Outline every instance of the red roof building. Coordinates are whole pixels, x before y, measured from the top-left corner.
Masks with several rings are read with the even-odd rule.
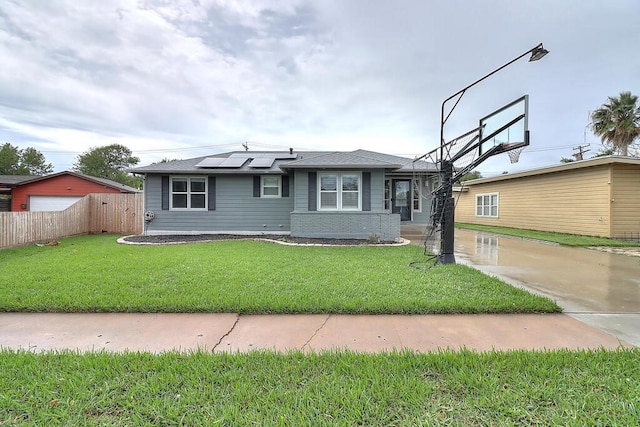
[[[90,193],[135,193],[141,191],[134,188],[109,180],[90,176],[70,171],[65,171],[44,176],[28,177],[19,177],[25,179],[14,179],[12,183],[6,183],[5,187],[11,189],[11,211],[50,211],[63,210]]]

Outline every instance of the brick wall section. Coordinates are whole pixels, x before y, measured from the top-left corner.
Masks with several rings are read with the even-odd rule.
[[[295,237],[320,238],[344,238],[367,239],[376,236],[382,240],[392,241],[400,237],[400,214],[360,212],[356,213],[352,212],[345,213],[341,212],[292,212],[291,217],[291,235]]]

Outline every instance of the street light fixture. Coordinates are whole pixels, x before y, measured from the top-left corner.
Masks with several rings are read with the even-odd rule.
[[[542,43],[537,46],[531,51],[532,55],[529,60],[529,62],[537,61],[538,60],[542,59],[545,55],[549,53],[549,51],[545,49],[544,50]]]
[[[441,146],[440,159],[443,159],[442,155],[443,153],[444,137],[443,133],[445,124],[451,114],[458,104],[465,92],[470,88],[481,82],[489,77],[505,68],[513,63],[530,54],[529,62],[537,61],[543,58],[543,57],[550,52],[544,48],[542,42],[536,46],[484,76],[444,100],[441,107],[441,117],[440,136]],[[454,105],[444,118],[445,104],[457,96],[459,96]]]
[[[441,222],[441,242],[440,253],[438,261],[441,264],[455,264],[454,249],[454,214],[455,202],[452,196],[453,178],[453,163],[449,160],[445,159],[445,152],[444,127],[448,119],[456,107],[467,90],[515,62],[530,54],[529,62],[538,61],[550,52],[544,48],[542,43],[541,43],[501,66],[452,95],[443,101],[441,108],[440,141],[440,177],[442,188],[441,194],[437,195],[440,206],[443,211]],[[457,97],[455,103],[445,117],[445,105],[450,101]]]

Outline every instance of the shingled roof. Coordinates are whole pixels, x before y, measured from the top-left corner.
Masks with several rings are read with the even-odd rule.
[[[237,174],[271,174],[275,173],[279,174],[289,169],[387,169],[401,172],[424,171],[437,172],[437,167],[432,163],[421,161],[413,161],[412,159],[364,150],[356,150],[351,152],[277,152],[273,151],[267,152],[230,152],[189,159],[158,163],[130,169],[132,173],[144,174],[151,173],[177,173],[192,174],[196,173]],[[228,159],[233,161],[224,161]]]
[[[13,187],[23,182],[35,178],[31,175],[0,175],[0,185],[8,187]]]
[[[20,176],[28,179],[19,180],[14,186],[23,185],[52,178],[63,175],[71,175],[83,179],[95,182],[118,190],[124,193],[131,193],[140,192],[141,190],[111,180],[92,176],[72,171],[64,171],[62,172],[40,176]]]

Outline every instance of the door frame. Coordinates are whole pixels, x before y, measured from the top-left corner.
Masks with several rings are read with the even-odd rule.
[[[413,214],[413,193],[412,195],[413,188],[413,184],[412,179],[408,178],[392,178],[391,181],[391,209],[392,213],[399,213],[401,216],[401,221],[411,221]],[[396,184],[399,182],[408,182],[408,188],[407,201],[406,206],[400,206],[396,204],[397,197],[396,190]],[[406,211],[402,211],[402,207],[406,207]]]

